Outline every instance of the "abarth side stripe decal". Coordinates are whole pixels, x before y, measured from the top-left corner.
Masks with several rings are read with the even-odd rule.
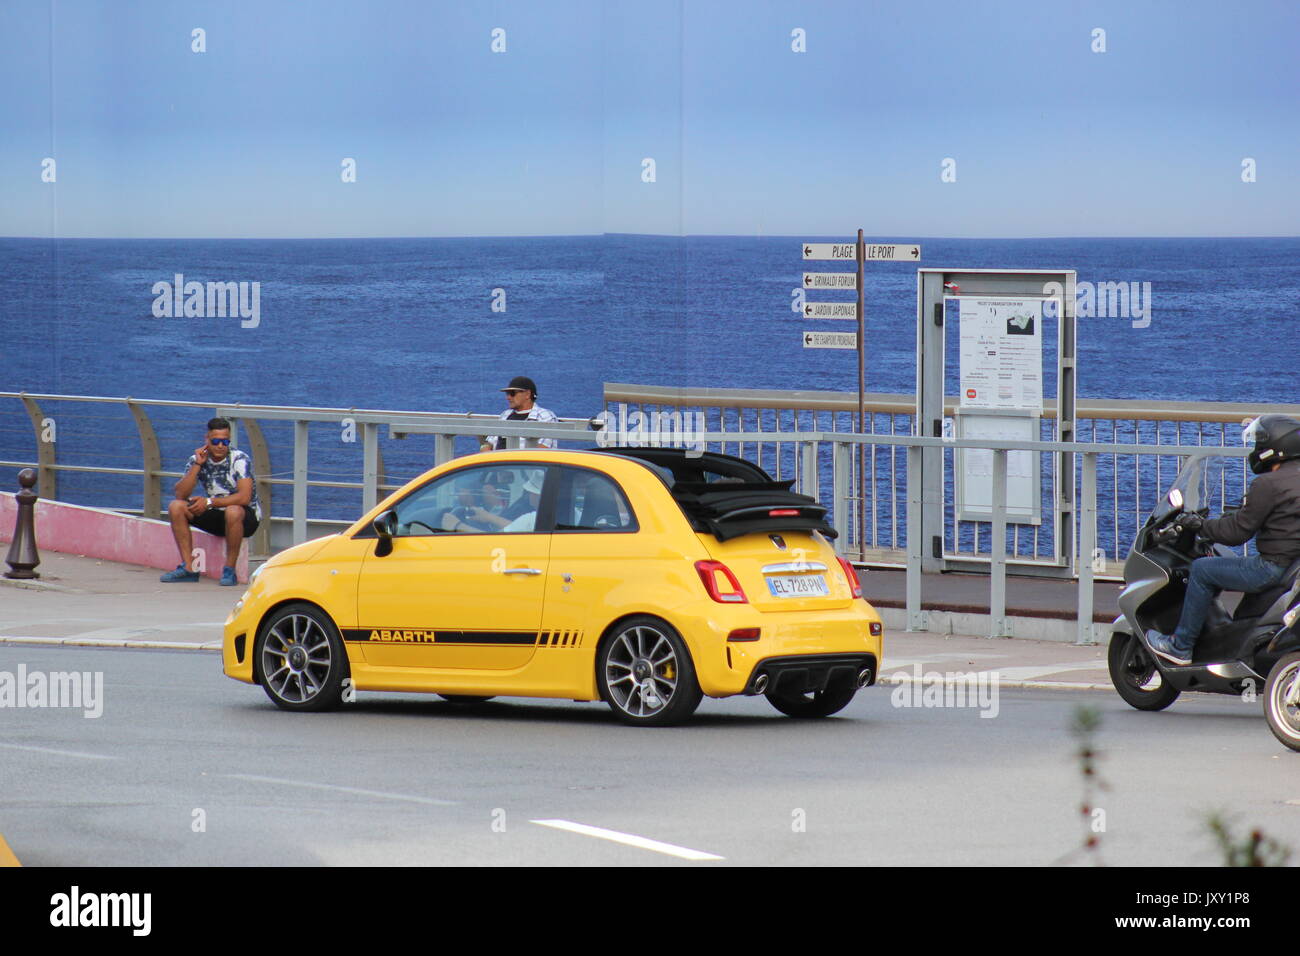
[[[422,644],[455,645],[475,645],[492,646],[529,645],[537,643],[539,635],[538,631],[479,631],[456,629],[376,628],[343,628],[342,633],[345,641],[351,643]]]

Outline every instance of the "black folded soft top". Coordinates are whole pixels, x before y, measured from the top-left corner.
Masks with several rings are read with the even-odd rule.
[[[663,480],[695,530],[712,534],[722,542],[748,534],[784,531],[817,531],[829,538],[837,537],[837,533],[827,520],[827,509],[809,496],[792,491],[793,480],[776,481],[759,467],[741,458],[710,452],[691,454],[681,449],[613,447],[594,450],[636,459],[650,466]]]

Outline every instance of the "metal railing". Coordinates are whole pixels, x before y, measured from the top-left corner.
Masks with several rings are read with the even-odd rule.
[[[991,450],[993,463],[993,516],[983,537],[990,577],[990,634],[1006,633],[1005,583],[1008,566],[1022,559],[1006,508],[1008,453],[1016,451],[1074,462],[1081,480],[1066,512],[1076,523],[1077,550],[1069,563],[1078,580],[1078,640],[1092,640],[1093,578],[1112,569],[1097,557],[1114,554],[1099,546],[1099,531],[1122,507],[1107,490],[1107,475],[1121,488],[1119,462],[1131,462],[1142,492],[1128,504],[1133,510],[1162,491],[1182,458],[1211,446],[1229,458],[1245,459],[1247,449],[1210,442],[1122,441],[1123,433],[1112,429],[1109,441],[1021,442],[923,437],[883,430],[860,434],[842,426],[854,403],[838,393],[702,393],[671,390],[677,411],[695,404],[708,427],[697,431],[681,415],[666,428],[638,433],[613,414],[602,433],[593,433],[586,418],[547,423],[508,422],[491,415],[247,405],[0,392],[0,398],[20,401],[35,437],[35,460],[0,460],[0,468],[38,467],[41,496],[56,497],[63,477],[83,476],[95,482],[137,482],[138,510],[119,500],[117,509],[157,517],[161,514],[163,480],[182,474],[162,468],[163,459],[181,461],[189,446],[211,415],[222,415],[246,436],[266,514],[271,512],[274,490],[288,485],[293,493],[290,517],[275,516],[298,543],[328,515],[336,526],[353,521],[359,510],[328,500],[325,515],[309,513],[309,491],[360,493],[361,511],[429,467],[478,448],[477,438],[488,432],[516,442],[547,437],[565,446],[610,443],[684,445],[746,456],[778,476],[795,478],[798,489],[830,505],[834,526],[842,532],[835,545],[846,556],[870,564],[883,556],[907,569],[907,614],[910,629],[927,627],[921,600],[921,485],[916,481],[923,447]],[[138,433],[141,465],[65,463],[56,453],[67,438],[92,440],[108,435],[117,447],[130,422]],[[1080,407],[1080,418],[1127,415],[1191,415],[1194,409],[1100,402]],[[1195,421],[1202,440],[1208,423],[1238,423],[1248,407],[1197,407],[1202,419],[1170,418],[1176,422]],[[789,429],[762,413],[772,409],[742,404],[758,395],[790,403],[780,410],[832,416],[829,420],[786,418]],[[871,396],[868,415],[911,420],[904,396]],[[872,507],[871,534],[878,534],[877,516],[891,525],[888,549],[872,549],[880,539],[858,540],[859,508]],[[430,435],[433,447],[396,455],[406,436]],[[253,543],[254,553],[266,554],[273,543],[265,521]],[[1221,504],[1231,502],[1236,478],[1222,478]],[[873,463],[858,493],[858,460]],[[712,419],[706,409],[736,409],[734,416]],[[158,410],[183,410],[184,416],[163,421]],[[64,404],[84,410],[82,417],[63,413]],[[115,415],[86,413],[87,406],[115,411]],[[1219,428],[1218,439],[1230,440],[1231,429]],[[288,456],[291,470],[273,470]],[[388,481],[389,467],[404,481]],[[611,385],[613,399],[628,395]],[[116,447],[118,460],[133,454]],[[354,476],[328,469],[350,467]],[[717,402],[703,407],[702,396]]]
[[[1265,411],[1300,416],[1300,405],[1262,406],[1242,403],[1165,402],[1125,400],[1080,400],[1077,404],[1077,439],[1112,447],[1098,458],[1097,480],[1103,492],[1095,551],[1101,552],[1102,576],[1115,577],[1140,521],[1177,471],[1177,453],[1163,446],[1240,446],[1240,424]],[[721,449],[751,458],[777,476],[805,480],[802,469],[811,460],[789,450],[815,431],[854,432],[857,393],[841,392],[669,387],[611,383],[605,386],[606,414],[650,416],[673,413],[702,416],[712,429],[723,431],[750,427],[765,434],[760,442],[726,442]],[[860,477],[857,459],[848,463],[847,485],[855,518],[845,529],[854,554],[875,564],[902,566],[906,560],[902,511],[904,453],[893,442],[873,441],[868,448]],[[944,556],[978,564],[990,561],[992,529],[989,521],[958,520],[956,504],[956,445],[945,443]],[[863,433],[874,438],[914,434],[914,395],[876,393],[866,395]],[[1011,562],[1027,570],[1052,564],[1053,544],[1050,522],[1032,524],[1012,521]],[[1043,482],[1042,513],[1051,514],[1058,456],[1039,451]],[[1055,399],[1046,399],[1040,427],[1039,442],[1056,442]],[[832,469],[825,452],[815,461],[823,485]],[[958,406],[955,398],[945,403],[946,436]],[[1249,476],[1244,467],[1230,480],[1241,482],[1233,497],[1240,498]],[[1135,445],[1146,449],[1140,454],[1122,450]],[[1076,459],[1076,488],[1081,476],[1081,462]],[[858,508],[865,510],[865,521],[856,517]]]

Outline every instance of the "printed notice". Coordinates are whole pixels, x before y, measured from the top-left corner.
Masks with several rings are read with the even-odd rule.
[[[960,405],[965,408],[1024,409],[1041,412],[1043,406],[1042,299],[968,297],[959,295],[960,358]]]

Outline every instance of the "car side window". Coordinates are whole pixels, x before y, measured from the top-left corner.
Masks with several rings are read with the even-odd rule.
[[[556,531],[623,531],[636,530],[635,516],[623,491],[613,479],[601,473],[585,469],[565,468],[556,504]]]
[[[394,506],[397,516],[397,536],[416,536],[440,534],[493,533],[524,533],[533,531],[542,487],[548,468],[532,466],[479,466],[459,470],[443,476],[416,490]]]

